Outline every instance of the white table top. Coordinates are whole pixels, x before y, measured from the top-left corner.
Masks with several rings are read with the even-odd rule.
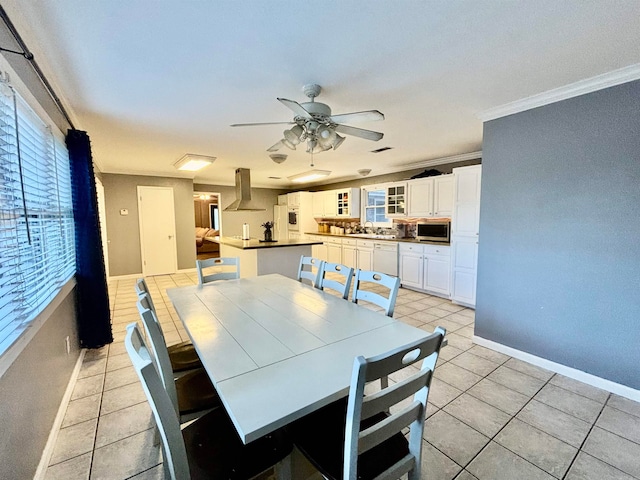
[[[411,341],[428,336],[426,332],[280,275],[274,274],[234,280],[216,282],[202,286],[178,287],[167,291],[242,440],[247,443],[346,395],[348,390],[354,358],[360,354],[366,357],[384,352]]]

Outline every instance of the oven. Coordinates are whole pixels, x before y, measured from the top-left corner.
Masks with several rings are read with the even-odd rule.
[[[288,231],[299,231],[299,208],[295,207],[288,207]]]

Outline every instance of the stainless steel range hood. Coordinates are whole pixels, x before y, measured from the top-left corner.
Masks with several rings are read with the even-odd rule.
[[[267,209],[252,201],[251,197],[251,193],[250,170],[245,168],[237,168],[235,174],[236,200],[223,210],[226,211],[264,211]]]

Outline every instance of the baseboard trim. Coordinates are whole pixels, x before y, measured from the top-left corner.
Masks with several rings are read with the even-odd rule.
[[[640,391],[618,383],[584,372],[580,370],[557,363],[513,348],[478,336],[474,335],[473,342],[479,345],[546,369],[592,386],[608,391],[637,402],[640,402]]]
[[[119,280],[136,279],[140,278],[145,277],[142,273],[138,273],[134,274],[131,274],[115,276],[109,276],[107,280]],[[193,267],[195,268],[180,269],[175,272],[176,274],[189,273],[195,273],[197,268]],[[171,274],[166,274],[169,275]]]
[[[82,364],[87,349],[82,348],[70,378],[51,429],[37,469],[33,480],[43,480],[45,476],[48,465],[54,450],[58,434],[65,416],[67,408],[71,398]]]

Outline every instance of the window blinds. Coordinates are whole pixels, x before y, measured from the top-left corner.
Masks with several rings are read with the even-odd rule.
[[[52,132],[19,95],[6,83],[0,81],[0,354],[7,349],[33,319],[40,313],[75,272],[74,231],[69,159],[66,147]]]

